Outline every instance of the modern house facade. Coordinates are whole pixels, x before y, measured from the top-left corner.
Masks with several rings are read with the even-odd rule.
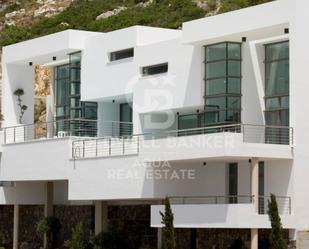
[[[307,143],[309,136],[307,132],[307,80],[309,76],[309,34],[307,30],[309,2],[305,0],[279,0],[270,3],[183,23],[182,31],[140,26],[104,33],[70,30],[3,47],[3,85],[2,112],[4,116],[4,127],[1,132],[2,139],[0,173],[0,205],[15,208],[12,217],[13,248],[18,248],[20,231],[20,208],[35,205],[43,206],[45,216],[56,215],[55,206],[63,205],[67,207],[88,206],[93,210],[93,229],[96,234],[107,229],[109,223],[111,207],[145,207],[149,215],[147,226],[152,227],[157,247],[161,246],[162,227],[160,213],[163,209],[162,200],[169,195],[174,213],[174,225],[183,240],[179,242],[179,248],[225,248],[240,236],[248,248],[257,249],[261,240],[269,234],[270,223],[267,214],[267,204],[271,193],[275,194],[287,240],[296,242],[298,231],[307,230],[309,224],[307,179],[309,175]],[[52,82],[46,106],[46,122],[34,123],[34,65],[46,66],[52,70]],[[18,89],[23,89],[22,103],[28,107],[21,119],[17,98],[13,93]],[[224,236],[232,237],[222,242]]]

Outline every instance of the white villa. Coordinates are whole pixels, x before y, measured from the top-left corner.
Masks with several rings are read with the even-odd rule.
[[[110,221],[115,218],[115,210],[137,210],[140,206],[147,213],[140,219],[140,211],[130,218],[138,222],[142,219],[146,232],[135,231],[154,243],[154,247],[161,248],[162,226],[159,211],[165,209],[161,201],[168,195],[171,200],[179,248],[223,249],[226,243],[240,237],[248,248],[257,249],[261,239],[269,234],[270,224],[267,213],[267,204],[271,193],[276,195],[282,223],[288,241],[297,241],[299,232],[309,228],[309,130],[309,105],[306,101],[309,94],[309,0],[278,0],[273,2],[214,16],[183,23],[182,30],[172,30],[152,27],[136,26],[106,33],[69,30],[4,47],[3,52],[3,86],[2,109],[4,124],[1,133],[0,182],[0,234],[6,231],[12,238],[13,249],[17,249],[28,235],[22,227],[45,216],[57,215],[64,220],[71,218],[84,221],[96,234],[107,229]],[[46,122],[34,123],[34,69],[36,65],[49,67],[53,71],[50,93],[46,98]],[[21,118],[19,102],[13,92],[22,88],[21,104],[28,107]],[[117,215],[116,219],[125,219],[125,215]],[[225,242],[221,241],[224,235],[228,236]]]

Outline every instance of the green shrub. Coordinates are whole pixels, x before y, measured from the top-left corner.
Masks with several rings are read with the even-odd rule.
[[[56,217],[52,216],[48,216],[50,217],[46,217],[40,220],[37,225],[37,232],[41,234],[45,234],[47,238],[47,248],[54,248],[56,245],[57,247],[57,235],[60,229],[61,229],[61,225],[59,221]]]
[[[239,9],[256,5],[273,1],[274,0],[222,0],[221,4],[220,13],[222,13],[230,11]]]
[[[109,230],[109,231],[100,233],[94,237],[92,242],[94,249],[121,249],[125,248],[128,249],[132,249],[136,248],[133,244],[133,243],[120,233],[114,229]]]
[[[170,202],[168,197],[166,197],[164,201],[165,208],[165,212],[164,213],[160,212],[161,218],[162,216],[162,222],[160,222],[164,225],[163,230],[163,248],[166,249],[175,249],[176,247],[176,243],[174,227],[173,223],[174,219],[174,216],[171,207]]]
[[[65,241],[65,247],[69,248],[70,249],[85,249],[87,248],[87,244],[84,238],[84,229],[83,224],[81,221],[80,223],[76,225],[76,227],[72,229],[72,236],[71,240]]]
[[[279,214],[277,203],[275,195],[271,194],[270,202],[269,200],[268,203],[268,212],[269,218],[271,225],[271,233],[270,237],[272,248],[273,249],[286,249],[287,247],[286,243],[283,238],[283,231],[281,221]]]

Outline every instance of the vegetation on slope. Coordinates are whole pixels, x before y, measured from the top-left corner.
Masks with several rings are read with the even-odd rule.
[[[220,9],[220,13],[222,13],[230,11],[235,10],[252,6],[265,3],[272,1],[273,0],[222,0],[222,4]]]
[[[8,26],[3,29],[0,34],[0,47],[33,38],[68,29],[75,29],[106,32],[134,25],[142,25],[177,29],[181,27],[182,22],[183,22],[203,17],[209,12],[199,7],[191,0],[155,0],[149,5],[145,7],[137,4],[148,0],[76,0],[69,7],[59,14],[48,18],[46,17],[41,18],[29,27],[21,26]],[[272,1],[270,0],[221,0],[221,5],[220,12],[225,12],[262,3]],[[128,8],[118,14],[105,19],[96,20],[96,17],[105,12],[115,9],[120,6]],[[219,0],[208,0],[210,3],[217,4]],[[12,10],[16,10],[16,6],[12,5]],[[3,12],[8,13],[7,9]]]

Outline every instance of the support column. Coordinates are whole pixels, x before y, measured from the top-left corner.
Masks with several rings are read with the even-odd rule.
[[[47,182],[45,188],[45,200],[44,213],[44,217],[52,216],[53,214],[53,182]]]
[[[259,163],[258,158],[252,158],[251,161],[251,195],[254,196],[253,201],[255,209],[255,212],[258,213],[259,211]]]
[[[254,229],[256,228],[252,229],[251,230],[251,249],[258,249],[258,229]]]
[[[162,234],[163,230],[162,227],[158,227],[160,228],[157,228],[157,249],[162,249]]]
[[[253,201],[255,211],[258,215],[259,211],[259,162],[258,158],[252,158],[251,161],[251,195],[254,196]],[[258,229],[254,228],[255,229],[251,229],[251,249],[258,249]]]
[[[19,205],[17,204],[15,205],[14,206],[14,216],[13,220],[14,218],[13,225],[13,249],[18,249],[19,235]]]
[[[53,216],[53,182],[47,182],[45,186],[45,199],[44,212],[44,216],[45,218],[51,216]],[[45,234],[44,237],[44,248],[47,248],[47,239]]]
[[[108,209],[107,202],[99,201],[95,201],[95,235],[100,234],[98,233],[107,231],[108,227]]]

